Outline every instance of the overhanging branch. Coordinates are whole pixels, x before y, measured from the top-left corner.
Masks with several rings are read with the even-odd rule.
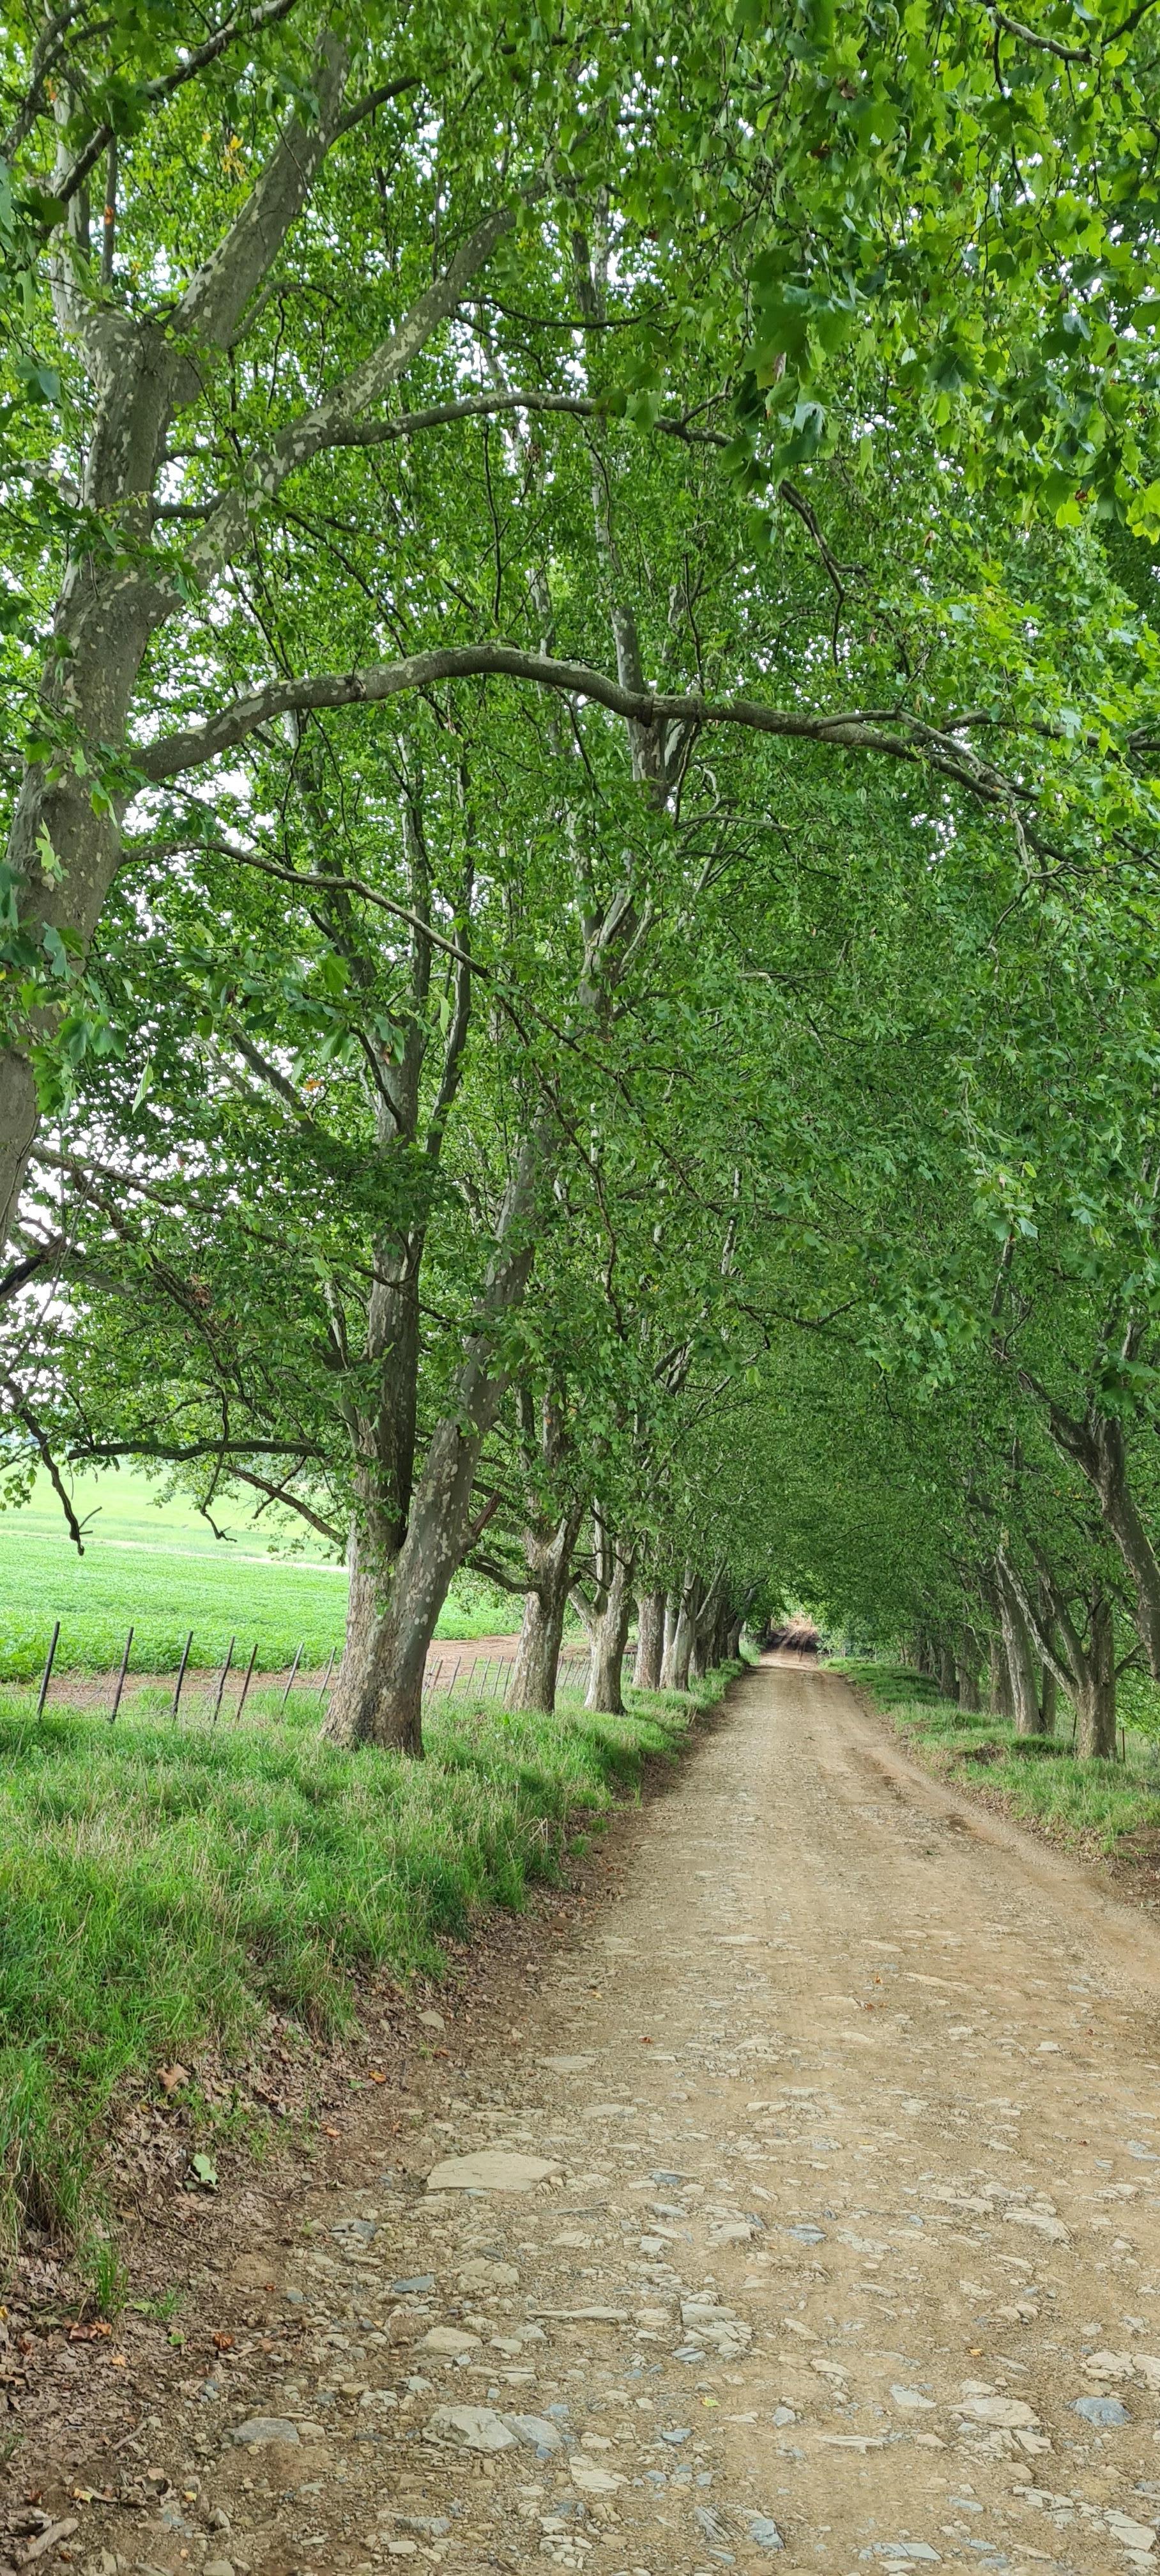
[[[461,679],[493,677],[522,681],[595,704],[635,725],[721,726],[928,765],[984,803],[1013,813],[1030,802],[1030,790],[980,759],[958,737],[895,708],[808,713],[741,698],[713,700],[697,695],[629,690],[588,664],[566,661],[501,643],[441,647],[394,662],[338,673],[275,681],[228,704],[203,725],[160,739],[136,753],[136,766],[148,781],[159,784],[221,756],[282,715],[381,704],[398,695]]]

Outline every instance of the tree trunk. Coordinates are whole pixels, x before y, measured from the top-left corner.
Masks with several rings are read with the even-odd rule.
[[[969,1661],[961,1661],[958,1667],[958,1706],[967,1713],[977,1713],[980,1708],[980,1691],[977,1665]]]
[[[661,1688],[667,1690],[677,1687],[675,1676],[675,1657],[680,1618],[681,1598],[679,1591],[674,1590],[667,1593],[665,1603],[664,1628],[661,1675]]]
[[[1046,1565],[1041,1564],[1038,1595],[1028,1592],[1009,1568],[1002,1568],[1006,1589],[1022,1611],[1053,1678],[1071,1693],[1076,1708],[1077,1750],[1084,1757],[1107,1758],[1115,1754],[1116,1680],[1113,1605],[1098,1586],[1089,1595],[1086,1639],[1072,1616],[1068,1600]]]
[[[665,1612],[665,1593],[658,1590],[638,1595],[638,1636],[633,1680],[635,1688],[653,1691],[660,1689],[664,1646]]]
[[[531,1579],[525,1599],[523,1618],[507,1705],[513,1711],[550,1713],[554,1712],[558,1665],[570,1587],[571,1563],[581,1516],[579,1510],[563,1519],[548,1543],[529,1530],[523,1541]]]
[[[1091,1409],[1082,1421],[1066,1415],[1058,1406],[1049,1409],[1049,1425],[1056,1447],[1080,1469],[1098,1495],[1101,1514],[1130,1575],[1135,1598],[1135,1623],[1152,1678],[1160,1681],[1160,1564],[1128,1481],[1122,1424]]]
[[[154,494],[174,415],[196,398],[202,374],[233,341],[236,324],[295,222],[337,130],[349,58],[347,47],[329,32],[318,47],[313,70],[314,110],[308,123],[292,115],[244,206],[162,322],[158,306],[137,319],[106,300],[100,308],[81,277],[60,268],[54,295],[64,307],[64,326],[89,377],[94,421],[84,467],[82,498],[86,512],[117,529],[120,545],[71,548],[53,616],[53,644],[39,690],[50,724],[64,711],[76,757],[28,763],[17,798],[6,855],[22,930],[39,946],[46,927],[70,937],[86,955],[120,859],[120,812],[93,798],[93,778],[121,748],[143,658],[167,620],[184,608],[183,590],[149,559]],[[59,1013],[40,1011],[0,1062],[0,1216],[10,1224],[38,1117],[29,1049],[52,1034]],[[249,512],[241,509],[237,532],[249,548]],[[56,860],[51,881],[38,856],[46,845]],[[220,571],[211,550],[203,579]]]
[[[1058,1700],[1058,1687],[1055,1675],[1046,1663],[1042,1666],[1040,1705],[1041,1731],[1044,1736],[1053,1736],[1055,1732]]]
[[[692,1597],[691,1610],[693,1637],[690,1658],[690,1674],[693,1679],[702,1679],[716,1659],[716,1638],[721,1622],[724,1569],[719,1567],[707,1584],[698,1577]]]
[[[1099,1491],[1104,1517],[1131,1577],[1135,1596],[1136,1625],[1152,1678],[1160,1681],[1160,1565],[1127,1480],[1121,1425],[1109,1422],[1105,1426],[1101,1447],[1103,1462]]]
[[[1000,1597],[1004,1647],[1012,1710],[1016,1732],[1022,1736],[1037,1736],[1042,1730],[1036,1671],[1036,1661],[1027,1617],[1008,1577],[1001,1578]]]
[[[690,1596],[693,1579],[690,1575],[681,1592],[673,1643],[672,1664],[672,1687],[680,1691],[687,1691],[689,1686],[690,1666],[693,1644],[693,1622],[690,1611]]]
[[[1116,1682],[1112,1603],[1100,1594],[1092,1600],[1087,1645],[1080,1667],[1075,1694],[1078,1754],[1087,1758],[1114,1758],[1116,1734]]]
[[[556,1598],[548,1586],[531,1587],[526,1594],[520,1632],[507,1703],[512,1711],[549,1713],[554,1712],[558,1666],[567,1602],[567,1581]]]
[[[421,1699],[427,1652],[451,1581],[472,1538],[471,1505],[475,1470],[509,1382],[496,1360],[496,1341],[505,1317],[522,1302],[531,1270],[535,1244],[534,1207],[550,1130],[546,1109],[520,1150],[499,1222],[497,1244],[466,1355],[451,1389],[452,1403],[431,1437],[421,1476],[410,1502],[406,1530],[387,1579],[376,1556],[371,1576],[377,1607],[368,1615],[362,1569],[354,1569],[355,1624],[348,1637],[325,1731],[333,1740],[422,1754]]]
[[[585,1707],[590,1710],[623,1715],[622,1670],[631,1610],[633,1555],[622,1555],[618,1547],[603,1611],[594,1619],[591,1634],[591,1660]]]
[[[938,1657],[938,1684],[941,1697],[952,1703],[956,1697],[956,1671],[953,1653],[945,1646],[940,1646]]]
[[[725,1660],[732,1662],[740,1660],[741,1641],[743,1621],[734,1621],[728,1629]]]
[[[1001,1635],[992,1634],[988,1641],[989,1663],[988,1705],[991,1714],[1003,1718],[1010,1718],[1011,1707],[1005,1651]]]

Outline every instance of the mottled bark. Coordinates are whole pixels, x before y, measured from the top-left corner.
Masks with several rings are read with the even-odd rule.
[[[1112,1604],[1100,1596],[1091,1603],[1086,1650],[1079,1662],[1074,1693],[1077,1725],[1077,1750],[1082,1756],[1092,1758],[1114,1758],[1116,1737],[1116,1682]]]
[[[1136,1629],[1153,1679],[1160,1679],[1160,1563],[1129,1483],[1122,1423],[1097,1411],[1093,1405],[1082,1420],[1067,1415],[1060,1406],[1049,1407],[1049,1427],[1056,1447],[1078,1467],[1098,1497],[1101,1515],[1133,1583]],[[1138,1332],[1128,1337],[1133,1352],[1141,1337]]]
[[[521,1303],[531,1271],[535,1240],[535,1202],[550,1131],[545,1111],[523,1144],[500,1220],[496,1252],[477,1311],[475,1327],[454,1385],[448,1413],[433,1433],[386,1589],[372,1618],[349,1635],[326,1729],[337,1742],[369,1743],[414,1754],[422,1751],[421,1700],[426,1656],[449,1585],[470,1541],[473,1481],[484,1441],[494,1424],[509,1381],[496,1356],[497,1337],[507,1314]]]
[[[634,1686],[640,1689],[655,1690],[660,1687],[664,1644],[665,1610],[666,1597],[663,1591],[655,1590],[638,1595],[638,1633],[634,1672]]]
[[[1071,1696],[1076,1712],[1077,1750],[1086,1757],[1107,1758],[1115,1753],[1116,1685],[1113,1607],[1100,1585],[1093,1586],[1086,1602],[1086,1633],[1073,1614],[1068,1598],[1042,1559],[1038,1586],[1029,1586],[1012,1566],[1006,1568],[1008,1589],[1018,1597],[1027,1625],[1055,1681]]]
[[[523,1535],[529,1582],[508,1701],[511,1710],[549,1712],[554,1711],[558,1666],[571,1581],[572,1557],[578,1532],[579,1510],[564,1517],[547,1541],[530,1529]]]
[[[695,1577],[689,1571],[681,1591],[672,1649],[672,1678],[670,1686],[680,1691],[687,1691],[689,1686],[691,1657],[694,1639],[694,1631],[690,1605],[690,1598]]]
[[[989,1667],[988,1706],[990,1713],[1001,1718],[1010,1718],[1011,1705],[1005,1653],[1001,1634],[992,1634],[988,1641]]]
[[[623,1714],[622,1674],[632,1603],[633,1554],[617,1551],[605,1603],[590,1629],[591,1661],[585,1705],[589,1710]]]
[[[1020,1736],[1038,1736],[1042,1730],[1034,1646],[1025,1605],[1006,1569],[1001,1568],[999,1593],[1003,1640],[1012,1712],[1016,1731]]]
[[[675,1659],[680,1616],[681,1598],[679,1590],[671,1590],[665,1596],[664,1629],[661,1672],[661,1688],[668,1690],[676,1687],[675,1674]]]

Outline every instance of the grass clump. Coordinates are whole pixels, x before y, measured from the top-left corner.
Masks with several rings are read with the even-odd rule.
[[[915,1748],[958,1787],[984,1786],[999,1795],[1014,1818],[1044,1827],[1062,1839],[1113,1854],[1131,1837],[1150,1837],[1160,1831],[1160,1751],[1153,1737],[1127,1728],[1125,1761],[1081,1759],[1069,1750],[1070,1715],[1055,1737],[1020,1737],[1010,1722],[988,1713],[970,1713],[939,1698],[936,1683],[902,1666],[847,1660],[832,1666],[862,1688]]]
[[[102,1717],[51,1707],[37,1723],[33,1694],[8,1692],[0,1712],[0,2236],[12,2243],[23,2213],[74,2238],[92,2230],[99,2207],[99,2130],[118,2086],[211,2044],[229,2054],[256,2031],[268,2007],[289,2011],[322,2036],[350,2022],[359,1982],[378,1971],[439,1974],[445,1937],[462,1938],[483,1906],[520,1907],[532,1883],[555,1875],[571,1820],[594,1817],[637,1788],[650,1757],[675,1758],[696,1710],[720,1694],[725,1676],[714,1676],[692,1696],[631,1693],[627,1716],[590,1715],[566,1696],[554,1717],[514,1717],[492,1707],[434,1704],[424,1764],[369,1750],[348,1752],[321,1741],[316,1696],[296,1693],[282,1718],[276,1693],[256,1695],[254,1725],[186,1729],[133,1709],[112,1729]]]

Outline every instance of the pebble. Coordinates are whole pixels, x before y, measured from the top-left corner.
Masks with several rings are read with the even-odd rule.
[[[971,2396],[958,2404],[956,2411],[983,2423],[1006,2428],[1028,2427],[1035,2428],[1039,2422],[1035,2412],[1025,2401],[995,2395]]]
[[[585,2493],[602,2495],[613,2493],[627,2482],[623,2475],[610,2469],[604,2463],[580,2456],[571,2459],[569,2470],[573,2483]]]
[[[558,2426],[542,2416],[523,2414],[506,2414],[502,2420],[520,2441],[532,2447],[552,2452],[559,2450],[562,2444],[562,2436]]]
[[[467,2155],[445,2159],[428,2172],[426,2187],[429,2192],[464,2191],[523,2193],[560,2175],[561,2166],[552,2160],[501,2150],[482,2150]]]
[[[1075,2402],[1074,2411],[1092,2425],[1106,2428],[1126,2426],[1131,2420],[1127,2410],[1119,2399],[1108,2396],[1084,2396]]]
[[[421,2337],[416,2347],[417,2351],[455,2358],[480,2349],[480,2339],[478,2335],[451,2327],[438,2326],[431,2329]]]
[[[520,2276],[515,2266],[505,2262],[487,2259],[479,2259],[467,2262],[459,2274],[460,2290],[472,2291],[502,2286],[517,2286]],[[409,2286],[434,2288],[433,2278],[429,2278],[423,2283]],[[394,2284],[395,2289],[406,2285]]]
[[[436,2408],[424,2428],[424,2438],[437,2442],[447,2442],[464,2449],[485,2453],[497,2452],[513,2447],[517,2437],[494,2409],[488,2407],[457,2406]]]
[[[249,2419],[234,2430],[232,2438],[238,2444],[257,2447],[278,2443],[298,2447],[300,2438],[297,2424],[288,2418],[259,2416]]]

